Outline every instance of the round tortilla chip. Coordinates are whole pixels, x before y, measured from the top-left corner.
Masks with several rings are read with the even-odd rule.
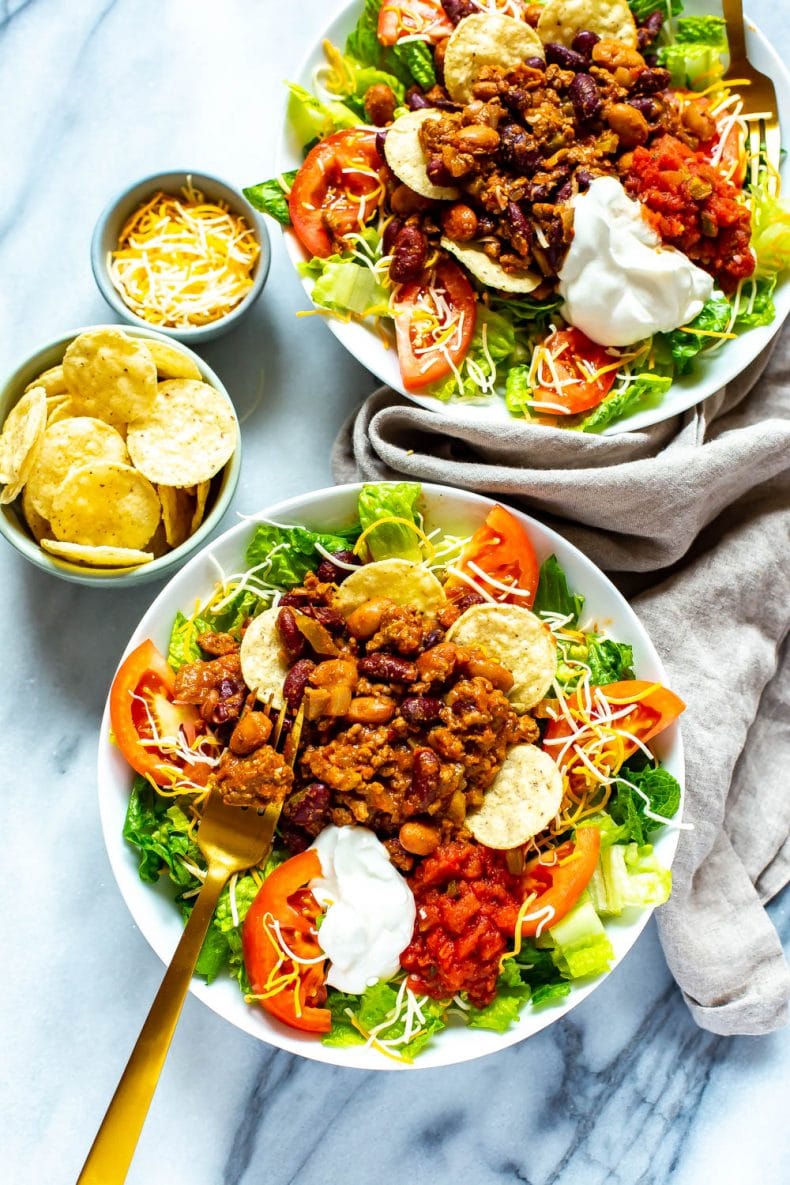
[[[264,702],[271,700],[273,708],[278,709],[283,706],[283,684],[290,667],[282,658],[282,641],[277,626],[279,608],[275,606],[263,611],[251,621],[242,638],[240,649],[240,658],[242,677],[249,688]]]
[[[28,489],[26,485],[22,495],[22,511],[28,526],[36,542],[40,543],[42,538],[52,536],[51,524],[36,509],[30,500]]]
[[[441,246],[461,262],[473,276],[487,286],[504,292],[521,293],[530,293],[542,282],[542,277],[526,270],[522,275],[506,272],[499,262],[488,257],[481,247],[471,242],[459,243],[447,237],[442,237]]]
[[[50,520],[54,496],[58,488],[71,469],[98,460],[103,461],[128,463],[128,456],[124,440],[117,431],[103,421],[89,417],[70,417],[48,425],[43,435],[28,480],[27,491],[31,503],[42,517]]]
[[[556,673],[556,642],[548,626],[529,610],[519,605],[486,603],[474,605],[464,612],[448,631],[446,639],[462,645],[478,646],[491,658],[508,668],[514,676],[514,683],[508,697],[516,710],[522,712],[539,702],[549,689]]]
[[[460,192],[456,187],[435,185],[427,175],[425,154],[419,140],[419,130],[425,120],[440,118],[442,112],[427,108],[408,112],[399,117],[388,129],[384,145],[384,153],[388,164],[397,178],[415,192],[425,197],[438,200],[451,200],[458,197]]]
[[[627,0],[548,0],[541,12],[536,31],[543,43],[557,43],[570,47],[577,33],[584,30],[596,33],[601,37],[619,40],[634,49],[638,43],[636,24]]]
[[[157,488],[162,508],[162,518],[164,526],[166,540],[171,548],[175,548],[185,541],[191,533],[192,508],[192,497],[182,488],[160,485]]]
[[[518,745],[509,751],[494,781],[485,794],[483,804],[466,818],[465,825],[479,842],[490,848],[504,850],[518,847],[545,828],[558,812],[563,796],[563,780],[561,772],[548,753],[534,745]]]
[[[158,376],[162,379],[172,379],[181,378],[202,381],[202,375],[196,363],[182,351],[171,344],[154,340],[146,340],[146,344],[153,358]]]
[[[436,576],[423,565],[402,558],[392,558],[369,563],[350,573],[338,588],[333,605],[346,617],[365,601],[376,598],[386,598],[401,606],[411,606],[429,615],[437,613],[445,602],[445,595],[442,587]]]
[[[129,424],[127,442],[130,455],[137,469],[151,481],[162,485],[184,487],[196,485],[213,477],[229,460],[237,445],[237,426],[230,404],[226,397],[206,383],[188,379],[174,379],[159,384],[155,404],[149,413]]]
[[[142,549],[152,536],[160,519],[160,502],[153,485],[137,470],[121,463],[96,461],[71,469],[54,494],[50,519],[55,537],[59,540],[94,547],[104,546],[118,548]]]
[[[88,414],[112,423],[119,421],[126,423],[146,414],[155,403],[157,391],[156,365],[145,341],[129,337],[120,329],[107,328],[92,330],[80,335],[71,342],[64,355],[63,370],[67,388]]]
[[[34,387],[24,393],[8,414],[0,434],[0,482],[6,486],[0,495],[0,505],[13,502],[25,486],[36,457],[37,448],[45,431],[47,412],[46,396],[43,387]]]
[[[445,87],[454,101],[467,104],[472,98],[472,87],[484,66],[497,66],[506,71],[512,70],[526,59],[532,57],[544,58],[543,42],[535,29],[523,21],[498,13],[472,13],[459,22],[447,43],[444,62]]]
[[[127,568],[150,562],[155,558],[153,552],[130,548],[82,545],[68,542],[44,538],[39,541],[44,550],[62,559],[94,568]]]
[[[35,379],[29,383],[25,389],[26,392],[35,387],[43,387],[48,399],[54,396],[64,395],[68,393],[62,365],[59,364],[45,371]]]

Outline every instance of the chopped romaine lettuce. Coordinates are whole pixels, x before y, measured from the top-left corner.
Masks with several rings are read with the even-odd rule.
[[[419,535],[406,524],[418,524],[418,503],[422,489],[418,483],[401,482],[397,483],[379,483],[363,485],[358,501],[359,519],[363,531],[382,520],[398,519],[407,521],[383,521],[366,535],[365,542],[373,560],[398,557],[419,562],[422,558]]]
[[[760,176],[759,183],[751,192],[752,214],[752,236],[751,245],[756,254],[758,274],[772,278],[790,265],[790,207],[770,193],[768,186],[769,176],[765,170]]]
[[[137,775],[132,788],[123,829],[123,837],[140,851],[139,874],[143,881],[156,884],[161,873],[166,870],[171,880],[182,889],[190,888],[197,879],[184,866],[183,860],[202,868],[205,862],[192,836],[191,822],[177,804],[156,794],[147,779]]]
[[[723,64],[720,54],[720,50],[706,41],[678,41],[662,46],[658,53],[658,63],[670,72],[670,84],[674,89],[687,87],[692,90],[704,90],[723,76]]]
[[[327,91],[342,98],[346,104],[356,110],[363,122],[367,120],[364,104],[364,96],[370,87],[376,85],[387,85],[392,91],[398,104],[403,104],[405,92],[404,84],[393,74],[374,66],[362,64],[348,54],[343,55],[337,47],[325,41],[324,50],[330,67],[322,80]]]
[[[612,819],[626,829],[626,837],[640,844],[644,843],[649,834],[663,825],[660,821],[649,816],[646,811],[665,819],[671,819],[679,809],[681,797],[680,785],[671,773],[664,768],[647,765],[641,769],[624,767],[621,772],[621,779],[615,783],[615,793],[608,807]]]
[[[348,36],[345,47],[345,53],[361,64],[371,66],[378,66],[383,49],[378,39],[377,32],[379,14],[383,0],[365,0],[363,10],[354,29]]]
[[[675,37],[676,42],[684,44],[700,44],[707,45],[721,52],[728,49],[726,23],[723,18],[711,15],[682,17],[676,22]]]
[[[437,82],[431,48],[423,41],[405,41],[394,46],[393,51],[394,55],[411,77],[416,84],[426,91],[432,88]]]
[[[391,1016],[394,1021],[375,1034],[379,1041],[392,1042],[404,1037],[406,1030],[407,1008],[402,1005],[395,1020],[398,994],[397,986],[381,982],[366,989],[360,997],[329,989],[327,1005],[332,1015],[332,1029],[322,1037],[322,1043],[328,1046],[343,1047],[364,1043],[370,1032],[383,1024]],[[446,1003],[420,996],[420,1008],[423,1018],[422,1023],[415,1017],[412,1021],[413,1027],[411,1039],[390,1047],[395,1056],[409,1062],[423,1049],[435,1033],[446,1027]]]
[[[302,582],[309,571],[315,568],[322,558],[315,548],[315,543],[319,542],[327,551],[336,552],[350,549],[360,534],[359,527],[355,525],[345,530],[332,533],[316,532],[300,526],[279,526],[262,522],[257,526],[245,554],[246,566],[251,568],[268,561],[267,567],[260,572],[260,576],[273,585],[283,588],[290,588]]]
[[[182,612],[178,611],[174,620],[170,636],[167,659],[169,665],[175,671],[185,664],[197,661],[203,657],[202,653],[196,639],[199,634],[211,629],[211,625],[208,620],[197,615],[189,619]]]
[[[459,368],[461,384],[454,373],[430,387],[430,393],[444,403],[452,399],[474,399],[492,394],[497,378],[499,366],[512,357],[516,348],[516,335],[512,323],[504,316],[482,305],[478,305],[475,331],[466,355]]]
[[[578,622],[584,603],[584,598],[581,594],[571,593],[565,573],[555,555],[551,554],[540,566],[538,585],[532,608],[536,614],[549,613],[565,616],[570,615],[569,624],[574,625]]]
[[[270,215],[282,224],[287,226],[291,223],[287,198],[287,192],[291,186],[298,170],[292,170],[279,176],[264,182],[243,189],[244,196],[254,207],[262,212]]]
[[[587,653],[585,660],[590,669],[590,684],[600,686],[626,679],[633,678],[633,650],[630,644],[620,643],[608,638],[586,635]]]
[[[736,329],[747,329],[772,323],[775,318],[776,312],[773,296],[778,277],[774,274],[754,277],[744,284],[734,325]]]
[[[670,13],[674,17],[683,11],[683,0],[671,0],[671,6],[668,0],[628,0],[629,6],[637,23],[642,23],[654,12],[659,10],[664,14]]]
[[[702,350],[711,344],[710,333],[717,334],[726,332],[733,308],[723,293],[715,291],[696,318],[686,327],[677,329],[666,336],[676,368],[676,374],[683,375],[691,369],[693,358]]]
[[[522,977],[519,966],[512,958],[504,961],[497,983],[497,995],[491,1003],[481,1009],[471,1005],[465,1015],[469,1027],[488,1029],[501,1033],[507,1031],[518,1018],[519,1014],[531,997],[533,988]]]
[[[505,384],[505,401],[507,409],[514,415],[530,416],[529,406],[533,398],[533,392],[529,382],[530,366],[524,363],[519,363],[508,369]]]
[[[634,382],[622,387],[616,385],[603,402],[581,421],[580,428],[586,432],[599,432],[613,422],[624,417],[657,405],[672,384],[672,376],[648,370],[638,374]]]
[[[430,48],[421,41],[404,41],[392,47],[385,47],[379,41],[377,35],[378,19],[383,0],[365,0],[364,7],[355,27],[347,39],[345,47],[345,55],[363,66],[374,67],[396,76],[406,87],[417,84],[425,90],[436,84],[436,80]]]
[[[671,872],[660,864],[655,856],[651,845],[640,845],[634,842],[625,845],[618,843],[602,848],[598,864],[588,887],[591,900],[598,913],[617,917],[629,906],[644,908],[662,905],[669,897],[672,883]]]
[[[352,108],[338,101],[323,102],[298,84],[288,83],[291,96],[289,104],[289,121],[301,143],[306,144],[316,138],[322,139],[336,131],[359,126],[359,116]]]
[[[565,917],[548,931],[548,936],[553,944],[552,957],[557,967],[566,978],[573,979],[599,975],[608,970],[614,957],[614,950],[589,895],[586,890],[579,901]]]
[[[379,283],[370,267],[345,256],[333,255],[326,258],[314,258],[298,265],[299,274],[313,278],[315,282],[311,296],[316,305],[341,313],[348,313],[360,317],[375,314],[388,314],[388,300],[386,291]]]

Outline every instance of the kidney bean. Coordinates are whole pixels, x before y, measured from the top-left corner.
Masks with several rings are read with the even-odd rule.
[[[417,680],[417,672],[415,664],[405,659],[396,656],[378,652],[359,659],[358,668],[360,673],[371,679],[402,683],[411,683]]]
[[[350,574],[347,569],[333,564],[331,560],[323,559],[317,569],[318,580],[339,584]],[[361,561],[351,550],[342,550],[331,554],[337,559],[344,563],[359,566]],[[384,233],[386,238],[386,229]]]
[[[283,696],[289,708],[295,712],[301,703],[310,675],[316,669],[316,664],[308,659],[301,659],[292,666],[285,679],[283,687]]]
[[[451,186],[455,184],[455,180],[450,172],[447,168],[441,156],[433,156],[428,161],[426,167],[426,172],[430,181],[439,186]]]
[[[593,119],[598,113],[601,107],[601,96],[594,78],[589,73],[577,73],[568,91],[577,119],[581,122],[587,122]]]
[[[576,169],[575,177],[579,191],[584,192],[588,189],[593,179],[593,175],[587,169]]]
[[[540,154],[532,143],[526,131],[517,124],[507,124],[501,129],[498,155],[503,164],[520,171],[528,173],[537,168],[540,161]]]
[[[382,245],[385,254],[391,254],[398,235],[403,228],[404,224],[401,219],[394,217],[387,223],[383,233]]]
[[[537,57],[529,57],[524,60],[524,65],[532,69],[538,70],[542,72],[545,71],[546,66],[546,62],[543,58]]]
[[[411,793],[412,800],[416,802],[417,809],[423,809],[430,805],[436,798],[439,791],[439,785],[441,766],[440,760],[431,749],[426,748],[416,750],[412,766]]]
[[[547,43],[544,47],[547,63],[557,65],[563,69],[575,71],[585,71],[589,63],[582,54],[559,43]]]
[[[557,192],[555,196],[555,201],[560,202],[565,202],[571,197],[572,191],[572,185],[570,181],[566,181]]]
[[[628,105],[632,107],[649,120],[655,115],[655,105],[653,101],[650,97],[644,96],[634,98],[628,100]]]
[[[424,269],[427,258],[428,244],[426,236],[417,226],[405,225],[398,235],[393,249],[390,267],[390,277],[397,283],[403,283],[418,279]]]
[[[647,96],[656,94],[664,90],[669,86],[671,79],[670,72],[662,68],[644,70],[637,78],[632,89],[632,96]]]
[[[444,638],[444,630],[435,627],[426,634],[423,640],[423,645],[426,650],[432,648],[442,642]]]
[[[510,201],[507,205],[507,216],[514,230],[520,235],[529,239],[531,232],[530,225],[523,212],[517,203]]]
[[[310,614],[314,619],[326,629],[332,633],[342,633],[345,628],[345,620],[340,612],[327,606],[315,606]]]
[[[277,628],[288,660],[292,662],[304,655],[306,648],[306,642],[297,625],[293,610],[290,606],[280,607],[277,618]]]
[[[410,88],[406,93],[406,105],[411,110],[416,110],[425,109],[431,107],[431,103],[418,88]]]
[[[403,700],[400,707],[401,714],[408,723],[414,725],[432,724],[441,720],[442,701],[435,697],[421,696],[410,696]]]
[[[597,44],[600,38],[597,34],[589,30],[582,30],[577,33],[571,44],[572,50],[580,54],[588,60],[590,59],[593,47]]]
[[[665,17],[665,12],[658,9],[647,17],[637,31],[639,48],[641,49],[650,44],[656,39],[661,31]]]
[[[454,25],[458,24],[462,19],[475,11],[475,7],[467,0],[441,0],[442,7],[448,18]]]
[[[385,160],[385,151],[386,131],[377,131],[375,139],[375,146],[380,159]]]
[[[288,799],[283,808],[283,814],[294,825],[302,828],[312,836],[318,835],[327,822],[331,803],[331,793],[328,786],[324,782],[316,781],[310,783],[302,790]]]

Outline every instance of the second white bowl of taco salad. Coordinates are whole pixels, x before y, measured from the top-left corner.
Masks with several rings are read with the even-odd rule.
[[[643,627],[605,576],[560,536],[523,515],[474,494],[407,483],[383,483],[319,491],[277,505],[230,530],[178,573],[149,609],[129,642],[105,710],[99,754],[99,794],[104,835],[116,879],[137,923],[160,957],[169,958],[205,866],[192,836],[208,791],[239,804],[283,803],[274,848],[264,865],[232,879],[217,909],[191,990],[235,1026],[293,1053],[346,1066],[392,1069],[451,1064],[507,1047],[555,1021],[596,987],[636,940],[653,907],[669,896],[684,760],[677,719],[683,708]],[[284,751],[272,746],[272,726],[282,712]]]
[[[763,156],[751,160],[739,84],[723,80],[727,29],[713,0],[692,0],[669,22],[662,5],[549,0],[545,5],[423,2],[350,2],[326,30],[292,83],[278,176],[244,191],[251,202],[285,224],[287,248],[314,303],[326,311],[331,331],[377,376],[428,409],[485,420],[517,419],[596,433],[639,428],[685,410],[729,381],[768,343],[790,309],[790,287],[781,276],[790,260],[790,211],[777,200],[777,176]],[[748,30],[750,58],[775,79],[781,111],[790,101],[790,82],[784,67],[758,30]]]

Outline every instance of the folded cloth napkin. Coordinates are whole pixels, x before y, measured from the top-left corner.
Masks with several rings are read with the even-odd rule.
[[[790,720],[787,709],[790,686],[790,539],[790,331],[781,337],[770,361],[770,348],[734,381],[689,412],[642,431],[601,438],[520,423],[485,425],[455,409],[452,420],[420,409],[386,388],[374,392],[341,430],[332,453],[335,480],[410,478],[478,490],[520,507],[555,525],[625,590],[665,662],[671,687],[687,702],[682,724],[687,756],[685,817],[694,828],[680,832],[671,901],[657,912],[659,931],[668,963],[699,1026],[724,1034],[760,1034],[781,1026],[789,1018],[790,974],[777,934],[763,906],[790,880]]]

